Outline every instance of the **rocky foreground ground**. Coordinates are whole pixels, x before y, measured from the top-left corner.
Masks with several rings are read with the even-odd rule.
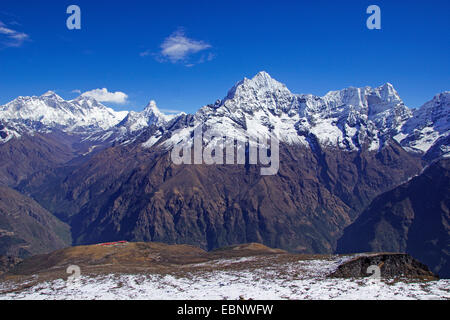
[[[343,255],[306,255],[290,254],[281,250],[268,248],[259,244],[246,244],[207,252],[195,247],[182,245],[173,246],[157,243],[122,243],[73,247],[26,259],[7,272],[0,276],[0,300],[19,299],[450,299],[450,280],[437,278],[428,268],[408,255],[387,253]],[[379,270],[379,278],[377,273],[371,275],[366,273],[369,266]],[[69,266],[73,273],[67,273]]]

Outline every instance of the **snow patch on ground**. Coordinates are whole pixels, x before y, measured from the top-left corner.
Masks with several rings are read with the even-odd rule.
[[[21,299],[39,300],[46,299],[53,300],[76,299],[88,300],[95,299],[168,299],[172,300],[199,299],[235,300],[242,296],[246,299],[302,299],[318,300],[327,299],[450,299],[450,280],[427,281],[395,280],[380,280],[368,278],[358,279],[342,279],[326,278],[328,274],[336,269],[338,265],[354,257],[332,259],[308,260],[288,263],[262,268],[251,268],[257,258],[217,260],[210,265],[227,265],[235,263],[248,263],[248,267],[240,270],[220,270],[186,273],[182,276],[174,274],[116,274],[92,276],[81,276],[77,282],[71,283],[61,279],[39,283],[31,287],[14,291],[14,285],[10,283],[0,284],[0,300]]]

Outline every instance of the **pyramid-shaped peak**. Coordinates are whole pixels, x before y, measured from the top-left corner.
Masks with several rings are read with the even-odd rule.
[[[58,99],[63,100],[62,98],[53,91],[50,90],[41,95],[41,97],[53,98],[57,98]]]
[[[257,79],[274,80],[270,75],[270,74],[265,71],[261,71],[257,73],[253,78],[253,80]]]
[[[388,82],[386,82],[386,83],[380,86],[379,89],[383,91],[385,91],[389,93],[397,93],[397,92],[392,84]]]
[[[145,108],[144,111],[147,114],[153,114],[158,115],[162,114],[160,110],[159,110],[155,101],[153,100],[151,100]]]
[[[248,94],[250,91],[252,94],[266,92],[283,92],[286,94],[291,94],[285,85],[272,78],[266,71],[262,71],[258,73],[251,79],[245,78],[233,86],[229,91],[225,100],[234,98],[237,96],[244,98],[245,97],[249,97]]]
[[[386,83],[375,89],[381,97],[383,100],[387,101],[392,102],[396,101],[400,103],[402,101],[398,93],[392,84],[388,82],[386,82]]]
[[[161,112],[157,106],[156,102],[153,100],[151,100],[145,108],[143,112],[142,112],[145,118],[146,117],[150,119],[154,119],[156,121],[163,121],[167,120],[167,116],[162,112]]]
[[[261,87],[265,87],[282,86],[284,87],[284,85],[273,78],[265,71],[260,71],[251,79],[247,81],[251,83],[255,84]]]

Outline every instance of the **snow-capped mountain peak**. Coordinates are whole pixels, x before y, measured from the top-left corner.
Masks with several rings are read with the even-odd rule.
[[[398,105],[405,105],[390,82],[385,84],[376,88],[368,87],[357,88],[355,87],[351,87],[340,90],[328,92],[324,97],[318,97],[310,95],[302,95],[308,100],[313,100],[306,108],[312,112],[318,112],[326,110],[329,112],[338,111],[343,108],[349,108],[360,110],[361,112],[365,112],[369,115],[375,115],[394,108]]]
[[[166,121],[166,117],[158,108],[155,101],[151,100],[144,110],[143,115],[148,119],[148,123],[149,125],[153,124],[157,124],[159,122],[164,122]]]
[[[148,128],[154,127],[165,128],[168,123],[174,118],[182,114],[174,115],[169,115],[165,114],[159,110],[154,100],[151,100],[143,110],[138,112],[136,111],[129,111],[122,121],[113,127],[103,132],[99,132],[88,137],[87,139],[91,141],[103,142],[107,141],[111,142],[116,141],[121,141],[121,143],[129,143],[135,140],[144,131]],[[162,131],[158,131],[160,135]]]
[[[232,87],[225,98],[218,104],[217,103],[211,108],[216,110],[218,114],[222,114],[238,122],[242,120],[244,114],[252,114],[260,112],[265,114],[267,113],[280,114],[280,112],[288,110],[297,106],[296,98],[288,89],[285,85],[272,78],[268,73],[261,71],[251,79],[245,78]],[[208,114],[211,110],[206,106],[200,113]]]
[[[56,128],[68,132],[89,132],[101,130],[105,130],[115,125],[125,117],[125,112],[117,112],[103,105],[94,99],[86,97],[79,97],[73,100],[67,101],[62,98],[52,91],[49,91],[40,96],[24,97],[19,97],[3,106],[0,106],[0,119],[7,121],[10,125],[17,124],[31,131],[38,130],[48,131]]]
[[[44,98],[55,99],[61,101],[65,100],[53,91],[50,90],[46,92],[39,97]]]
[[[286,86],[270,77],[266,72],[261,72],[250,79],[245,78],[234,86],[223,100],[201,108],[195,115],[195,120],[191,127],[182,129],[174,135],[172,141],[168,141],[166,145],[179,142],[182,137],[189,137],[193,128],[200,125],[222,132],[228,136],[233,136],[238,139],[249,135],[260,134],[275,134],[281,141],[291,144],[302,144],[309,145],[311,137],[315,137],[320,144],[351,151],[365,149],[376,151],[383,147],[384,143],[390,139],[399,135],[408,120],[413,116],[413,112],[404,103],[391,83],[387,83],[375,88],[367,86],[359,88],[351,87],[335,91],[331,91],[322,97],[309,94],[292,94]]]
[[[251,79],[245,78],[233,86],[229,91],[224,101],[229,100],[239,100],[243,101],[254,98],[262,97],[268,94],[283,94],[287,95],[291,94],[285,85],[272,78],[267,72],[261,71],[252,78]]]
[[[412,117],[408,120],[402,128],[400,133],[395,138],[403,146],[408,150],[419,152],[426,152],[433,148],[435,153],[442,155],[450,155],[450,149],[449,140],[450,134],[450,90],[436,95],[431,101],[426,103],[418,109],[414,109]]]
[[[139,112],[134,111],[130,111],[126,117],[117,125],[117,128],[122,129],[123,133],[131,133],[136,132],[146,127],[153,126],[162,126],[170,120],[170,116],[163,114],[158,108],[155,101],[151,100],[148,104],[143,111]]]
[[[391,83],[388,82],[383,85],[377,88],[376,88],[380,93],[383,99],[389,102],[393,100],[400,100],[400,98],[397,91],[396,91],[394,87]]]
[[[254,88],[255,89],[261,89],[269,91],[283,90],[287,90],[287,88],[283,83],[279,82],[271,77],[267,72],[263,71],[262,71],[258,73],[251,79],[244,78],[244,79],[241,83],[242,85]]]

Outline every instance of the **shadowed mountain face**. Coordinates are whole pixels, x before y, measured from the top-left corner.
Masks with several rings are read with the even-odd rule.
[[[27,257],[36,254],[47,252],[68,246],[71,242],[69,226],[59,220],[33,200],[7,187],[0,186],[0,256],[8,256]]]
[[[429,166],[423,173],[398,187],[377,197],[355,222],[345,230],[343,237],[339,240],[337,249],[339,253],[370,251],[406,252],[423,262],[431,267],[433,272],[437,273],[442,277],[450,277],[450,159],[445,159]]]
[[[91,159],[68,174],[46,181],[34,182],[24,187],[29,192],[46,208],[71,225],[74,244],[89,244],[122,239],[132,241],[155,241],[196,245],[208,250],[238,243],[259,242],[269,246],[305,253],[330,253],[334,251],[337,240],[343,230],[375,196],[399,184],[421,170],[420,160],[406,152],[396,143],[389,143],[379,152],[338,152],[334,149],[321,148],[319,143],[314,150],[298,146],[282,145],[280,153],[280,170],[276,176],[261,176],[259,168],[254,165],[174,165],[171,161],[169,154],[161,149],[145,149],[138,143],[110,148],[96,154]]]
[[[55,132],[51,134],[43,134],[37,133],[32,136],[25,135],[19,139],[3,144],[0,143],[0,184],[15,187],[28,178],[33,174],[56,168],[56,167],[65,165],[79,154],[79,150],[75,149],[78,139],[64,134]]]

